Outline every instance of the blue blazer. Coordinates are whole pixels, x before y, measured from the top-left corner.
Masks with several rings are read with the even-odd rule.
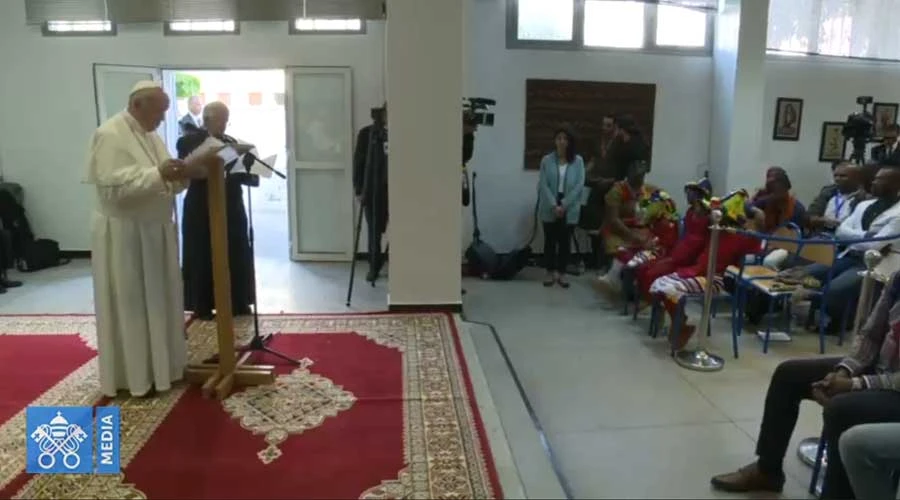
[[[564,187],[561,205],[566,209],[565,219],[567,224],[573,225],[578,223],[584,194],[585,168],[582,157],[578,154],[572,163],[567,166],[564,180],[559,177],[559,160],[558,155],[554,152],[544,156],[541,162],[538,185],[539,197],[539,209],[538,216],[542,222],[553,222],[557,220],[553,210],[557,203],[557,198],[559,183],[562,182]]]

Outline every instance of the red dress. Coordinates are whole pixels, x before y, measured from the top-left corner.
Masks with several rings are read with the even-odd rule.
[[[759,253],[762,244],[758,239],[745,235],[724,231],[720,233],[715,273],[720,276],[729,265],[739,265],[741,260],[745,255]],[[686,278],[706,276],[709,253],[709,244],[693,264],[680,268],[676,271],[679,277]]]
[[[685,216],[684,222],[685,228],[684,237],[670,246],[671,250],[667,255],[638,267],[636,273],[638,289],[642,296],[646,297],[649,292],[650,285],[659,277],[675,272],[678,268],[688,265],[694,262],[698,254],[702,252],[708,241],[710,220],[707,213],[699,213],[694,210],[689,210]],[[677,227],[675,227],[675,236],[677,239]]]

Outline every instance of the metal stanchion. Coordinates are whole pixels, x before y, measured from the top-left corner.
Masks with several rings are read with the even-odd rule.
[[[877,280],[875,269],[882,259],[881,253],[876,250],[868,250],[864,255],[864,262],[867,270],[861,272],[863,280],[857,307],[853,330],[854,336],[858,335],[868,316],[871,309],[874,296],[874,291]],[[814,467],[818,449],[820,438],[816,436],[803,439],[798,445],[797,454],[802,463],[810,467]],[[820,471],[820,477],[824,476]]]
[[[722,217],[722,213],[719,207],[714,207],[711,214],[712,222],[710,238],[710,248],[706,276],[706,287],[704,297],[703,310],[700,325],[696,331],[698,339],[696,349],[692,351],[680,351],[674,355],[676,363],[684,368],[698,371],[711,372],[721,370],[724,366],[724,359],[709,352],[706,347],[707,339],[706,333],[710,322],[713,297],[715,290],[715,279],[716,259],[719,246],[719,238],[721,230],[720,222]]]

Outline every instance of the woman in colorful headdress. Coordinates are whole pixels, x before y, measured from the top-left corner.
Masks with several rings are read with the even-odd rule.
[[[616,182],[607,194],[605,200],[604,224],[601,230],[607,255],[612,257],[610,268],[605,275],[599,276],[596,285],[617,294],[621,289],[621,272],[626,262],[636,253],[642,250],[652,250],[656,245],[653,235],[641,215],[641,206],[646,205],[653,193],[659,191],[657,187],[644,183],[647,170],[646,162],[638,161],[630,165],[625,180]]]
[[[721,206],[722,216],[720,224],[724,229],[720,232],[716,261],[714,285],[716,293],[721,293],[724,289],[724,282],[720,276],[729,265],[738,265],[745,255],[758,253],[761,248],[761,241],[753,237],[727,230],[727,228],[744,228],[757,230],[763,222],[763,213],[758,209],[748,205],[746,191],[739,190],[720,200],[715,199],[711,201],[712,206]],[[706,276],[710,247],[707,242],[702,253],[691,264],[681,267],[674,272],[655,279],[650,286],[649,293],[660,298],[674,325],[679,301],[686,294],[701,294],[705,292],[707,284]],[[673,348],[680,351],[690,339],[695,329],[694,325],[688,325],[686,312],[683,323],[679,332],[671,331]]]
[[[657,278],[673,272],[679,268],[693,263],[697,256],[702,252],[708,241],[710,221],[709,216],[709,202],[711,194],[711,185],[709,180],[705,178],[699,181],[687,183],[684,189],[688,207],[684,217],[684,234],[674,245],[669,253],[663,257],[641,266],[636,270],[637,289],[643,299],[649,302],[649,289],[651,284]]]

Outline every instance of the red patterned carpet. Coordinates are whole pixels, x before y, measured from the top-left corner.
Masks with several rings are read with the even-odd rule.
[[[262,333],[278,332],[270,347],[302,360],[299,366],[289,366],[275,358],[261,357],[258,361],[279,366],[276,384],[241,390],[222,402],[202,398],[197,388],[182,386],[152,400],[116,399],[122,410],[122,476],[24,475],[24,423],[17,429],[22,467],[11,477],[0,476],[0,498],[498,498],[502,496],[461,353],[453,319],[445,314],[407,315],[268,316],[261,319]],[[197,322],[189,328],[192,357],[200,360],[214,350],[214,324]],[[250,322],[237,323],[241,337],[250,335]],[[20,390],[21,409],[35,398]],[[91,351],[82,344],[81,352],[89,358]],[[14,433],[3,426],[0,435]]]

